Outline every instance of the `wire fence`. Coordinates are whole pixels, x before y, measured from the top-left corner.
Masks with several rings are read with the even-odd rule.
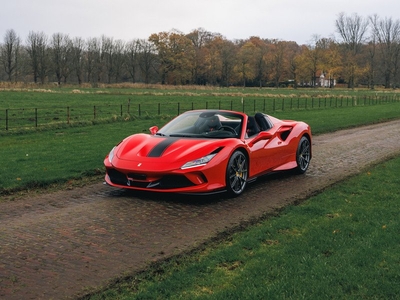
[[[397,95],[390,96],[335,97],[313,98],[292,97],[288,98],[258,98],[252,99],[246,98],[227,100],[196,101],[135,103],[129,99],[125,104],[90,105],[57,107],[20,108],[11,108],[0,111],[0,130],[6,131],[24,128],[31,128],[61,124],[71,125],[72,124],[105,120],[131,119],[133,117],[148,117],[164,115],[175,116],[180,114],[185,111],[196,109],[220,109],[240,111],[248,113],[263,112],[270,114],[279,111],[302,110],[348,107],[379,105],[387,103],[398,102],[400,99]]]

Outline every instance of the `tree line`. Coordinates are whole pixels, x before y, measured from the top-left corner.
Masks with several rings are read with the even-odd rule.
[[[324,86],[333,87],[337,83],[344,84],[348,87],[366,86],[372,89],[378,85],[387,88],[397,88],[400,83],[400,20],[391,18],[382,18],[377,15],[366,17],[356,14],[348,15],[340,13],[335,22],[335,28],[338,38],[314,36],[308,45],[299,45],[295,42],[255,37],[232,41],[217,33],[213,33],[201,28],[196,29],[187,34],[174,30],[153,34],[147,39],[134,39],[127,42],[104,36],[85,39],[78,37],[71,38],[68,34],[56,33],[50,37],[42,32],[30,32],[24,43],[13,29],[8,29],[0,46],[0,81],[45,83],[49,82],[79,84],[88,83],[95,87],[101,83],[114,83],[131,82],[173,84],[173,85],[252,86],[262,87],[269,86],[316,86],[321,84],[321,75],[325,77]]]

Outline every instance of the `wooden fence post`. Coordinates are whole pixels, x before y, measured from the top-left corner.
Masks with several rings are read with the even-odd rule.
[[[67,110],[67,123],[69,126],[70,122],[70,109],[68,105]]]

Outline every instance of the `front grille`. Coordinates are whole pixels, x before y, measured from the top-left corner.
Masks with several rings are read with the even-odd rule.
[[[188,179],[184,176],[180,175],[167,175],[163,177],[162,177],[160,181],[159,182],[159,186],[156,188],[165,189],[180,188],[194,186],[194,184]]]
[[[147,177],[145,174],[130,173],[126,175],[125,174],[114,169],[107,169],[107,173],[112,183],[120,185],[133,187],[153,189],[169,189],[189,187],[195,185],[188,179],[182,175],[165,175],[160,179],[152,182],[146,181]]]
[[[128,178],[135,180],[146,180],[147,176],[145,174],[129,173],[128,174]]]
[[[107,169],[107,173],[110,178],[111,182],[115,184],[122,185],[126,185],[127,183],[127,178],[125,174],[114,169]]]

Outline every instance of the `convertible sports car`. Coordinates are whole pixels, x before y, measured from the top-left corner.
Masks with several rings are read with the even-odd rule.
[[[281,120],[265,114],[257,113],[253,116],[238,112],[222,110],[194,110],[183,113],[159,129],[155,126],[150,128],[151,134],[137,133],[126,138],[113,148],[104,161],[106,172],[105,180],[110,185],[114,187],[161,192],[178,193],[212,193],[226,191],[232,196],[239,196],[244,190],[247,183],[266,173],[292,169],[301,174],[308,169],[311,157],[311,129],[306,123],[297,121]]]

